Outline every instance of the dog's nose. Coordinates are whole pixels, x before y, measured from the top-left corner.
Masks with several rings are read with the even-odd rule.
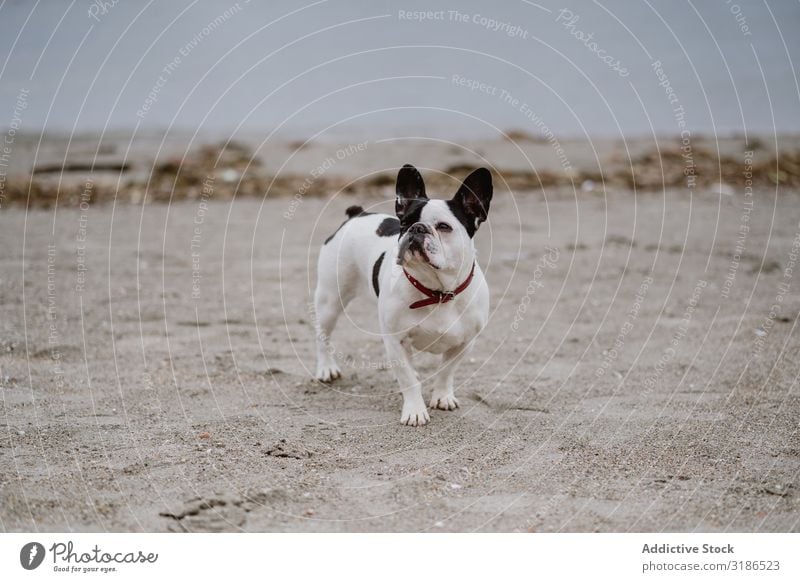
[[[425,224],[421,223],[416,223],[409,228],[409,233],[413,235],[414,234],[420,235],[429,234],[430,232],[429,228]]]

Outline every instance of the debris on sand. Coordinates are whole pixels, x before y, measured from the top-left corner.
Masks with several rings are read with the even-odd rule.
[[[8,180],[2,189],[2,203],[28,205],[33,207],[74,206],[114,201],[138,204],[200,199],[227,200],[244,197],[332,196],[340,193],[383,196],[394,187],[395,173],[390,171],[368,174],[360,179],[325,173],[314,176],[286,173],[272,175],[263,168],[259,157],[244,144],[228,142],[201,146],[182,155],[160,160],[148,167],[124,159],[92,163],[79,162],[36,166],[27,178]],[[794,144],[776,151],[754,150],[752,144],[745,144],[746,151],[734,153],[710,149],[711,143],[698,144],[687,153],[676,140],[662,145],[624,155],[616,149],[592,165],[536,169],[503,168],[501,155],[494,168],[496,188],[519,192],[565,187],[584,195],[601,194],[611,189],[647,192],[667,189],[692,190],[730,197],[745,188],[800,188],[800,150]],[[476,166],[465,161],[451,164],[442,171],[425,176],[431,190],[449,191]],[[530,136],[513,134],[517,140],[537,144]]]
[[[132,165],[127,162],[110,162],[106,163],[100,162],[95,163],[96,162],[73,162],[58,164],[44,164],[37,166],[33,169],[33,174],[76,172],[113,172],[119,173],[129,171]]]
[[[311,452],[302,448],[293,446],[287,443],[286,439],[282,439],[265,452],[269,456],[279,458],[286,458],[302,460],[311,457]]]
[[[790,484],[784,486],[779,484],[772,486],[765,486],[759,491],[766,494],[785,498],[790,496],[792,492],[793,486],[790,482]]]

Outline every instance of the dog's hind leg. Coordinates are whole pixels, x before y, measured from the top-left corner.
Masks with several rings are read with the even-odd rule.
[[[330,292],[336,290],[324,289],[319,285],[315,294],[315,318],[317,353],[317,361],[316,378],[323,382],[331,382],[340,377],[341,373],[335,358],[335,348],[331,339],[331,335],[338,319],[344,308],[341,303],[340,298],[336,294]]]
[[[344,281],[337,280],[335,271],[326,271],[321,268],[318,275],[319,279],[315,294],[315,325],[317,349],[317,361],[316,378],[323,382],[331,382],[342,376],[335,356],[336,350],[331,338],[334,328],[339,317],[355,294],[352,279]]]

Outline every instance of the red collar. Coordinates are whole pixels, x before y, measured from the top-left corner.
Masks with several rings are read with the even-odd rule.
[[[403,267],[403,272],[410,283],[419,291],[426,295],[428,298],[417,301],[408,306],[411,310],[431,305],[446,303],[453,300],[459,294],[467,288],[473,278],[475,267],[475,263],[473,262],[472,268],[467,278],[454,290],[450,292],[435,290],[426,287],[410,274]]]

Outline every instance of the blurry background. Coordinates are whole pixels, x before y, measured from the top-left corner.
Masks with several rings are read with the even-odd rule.
[[[795,67],[800,59],[800,6],[797,2],[587,1],[446,2],[439,0],[392,2],[320,0],[316,2],[142,1],[8,1],[0,7],[0,127],[8,124],[20,89],[31,90],[23,127],[28,131],[70,132],[175,128],[229,133],[273,130],[296,137],[319,131],[350,136],[357,132],[375,137],[407,129],[446,137],[485,136],[529,123],[518,109],[500,100],[501,89],[525,103],[559,136],[629,136],[677,132],[676,120],[651,63],[660,60],[694,133],[722,134],[800,130],[800,95]],[[453,74],[498,88],[495,96],[453,84]],[[434,19],[421,21],[402,15],[416,11],[432,13]],[[629,74],[622,76],[600,58],[616,61]],[[144,114],[139,113],[156,87],[157,99]]]

